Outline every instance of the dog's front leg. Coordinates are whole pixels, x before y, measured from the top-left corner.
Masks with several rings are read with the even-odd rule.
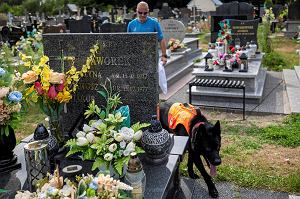
[[[200,177],[196,174],[195,173],[193,167],[193,157],[192,153],[194,153],[190,150],[189,149],[188,158],[188,162],[187,167],[188,165],[188,175],[189,173],[190,178],[194,179],[198,179]]]
[[[195,164],[198,169],[203,177],[208,187],[209,195],[214,198],[217,198],[218,196],[219,195],[214,183],[213,182],[211,176],[207,173],[205,169],[202,161],[198,153],[198,155],[195,154],[192,158],[193,158]]]

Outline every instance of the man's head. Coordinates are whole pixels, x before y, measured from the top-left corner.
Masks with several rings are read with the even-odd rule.
[[[143,1],[139,2],[141,3],[138,3],[137,8],[136,10],[139,21],[143,23],[146,21],[148,13],[149,13],[149,8],[147,3]]]

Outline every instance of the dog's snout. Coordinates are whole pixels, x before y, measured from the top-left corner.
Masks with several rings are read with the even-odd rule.
[[[214,165],[217,166],[221,164],[221,159],[220,158],[216,158],[214,162]]]

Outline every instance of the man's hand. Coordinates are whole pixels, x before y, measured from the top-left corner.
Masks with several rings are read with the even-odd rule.
[[[167,58],[163,56],[162,55],[161,60],[163,63],[163,65],[166,65],[167,61]]]

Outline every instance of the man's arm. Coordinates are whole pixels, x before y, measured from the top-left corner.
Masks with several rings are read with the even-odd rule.
[[[164,66],[167,62],[166,47],[165,39],[162,39],[160,42],[160,48],[162,53],[161,60],[163,63]]]

